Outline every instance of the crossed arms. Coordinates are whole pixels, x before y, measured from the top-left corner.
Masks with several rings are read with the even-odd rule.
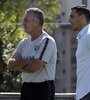
[[[14,53],[8,61],[7,65],[8,69],[15,71],[23,70],[21,71],[26,72],[30,73],[34,72],[38,70],[44,66],[44,61],[37,59],[23,59],[19,53],[16,53],[15,55]]]

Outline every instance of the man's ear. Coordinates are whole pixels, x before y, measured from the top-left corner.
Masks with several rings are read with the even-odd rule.
[[[86,18],[85,15],[81,15],[80,17],[82,22],[85,23],[86,22]]]
[[[85,18],[85,15],[81,15],[80,18],[83,19]]]

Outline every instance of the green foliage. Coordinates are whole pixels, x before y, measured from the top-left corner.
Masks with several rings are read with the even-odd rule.
[[[58,0],[0,0],[0,42],[1,40],[0,49],[0,92],[11,91],[15,92],[14,91],[18,92],[20,91],[21,81],[21,74],[20,72],[16,72],[10,71],[7,69],[7,61],[9,57],[10,57],[12,53],[15,49],[21,39],[25,37],[24,31],[20,25],[21,22],[22,24],[22,20],[24,15],[25,9],[27,9],[29,7],[37,7],[41,9],[42,9],[45,14],[45,20],[44,29],[47,29],[48,32],[52,32],[51,31],[56,25],[55,20],[53,20],[54,17],[59,14],[60,5],[59,4],[57,1]]]

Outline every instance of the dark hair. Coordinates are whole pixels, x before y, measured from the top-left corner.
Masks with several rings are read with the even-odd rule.
[[[33,8],[35,7],[31,8],[30,8],[26,10],[26,12],[30,12],[32,14],[33,18],[35,18],[39,20],[39,24],[42,26],[44,22],[44,15],[43,11],[42,11],[38,8]]]
[[[85,15],[85,17],[88,23],[90,20],[90,10],[84,5],[80,5],[82,6],[75,6],[72,8],[70,9],[72,10],[76,10],[77,14],[80,16],[81,15]]]

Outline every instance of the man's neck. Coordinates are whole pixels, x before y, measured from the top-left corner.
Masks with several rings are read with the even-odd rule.
[[[31,37],[32,42],[33,41],[39,37],[42,33],[42,29],[38,30],[35,30],[35,31]]]
[[[78,31],[81,31],[85,26],[89,24],[90,23],[83,23],[81,26],[80,30]]]

